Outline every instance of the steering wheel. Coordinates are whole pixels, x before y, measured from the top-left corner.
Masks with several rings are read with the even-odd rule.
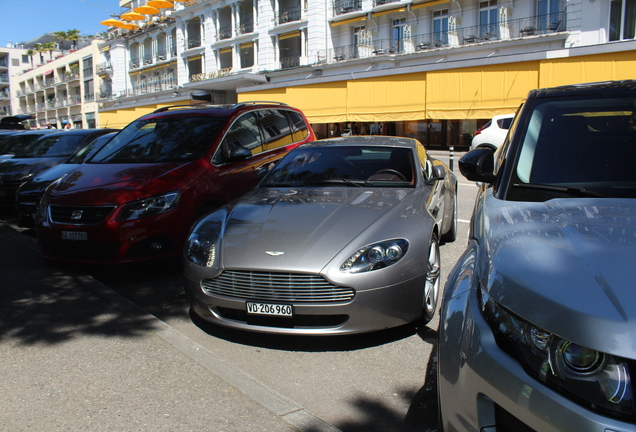
[[[396,170],[392,169],[382,169],[378,171],[373,175],[386,174],[391,174],[395,175],[403,181],[407,181],[406,177],[403,174]]]

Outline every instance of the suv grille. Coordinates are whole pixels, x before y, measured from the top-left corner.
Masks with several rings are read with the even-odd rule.
[[[292,302],[348,302],[354,298],[355,292],[352,288],[336,286],[328,282],[322,277],[314,275],[242,271],[226,271],[214,279],[210,279],[202,281],[203,289],[209,294],[226,296],[243,299]]]
[[[116,207],[117,206],[69,206],[51,205],[49,208],[50,217],[52,222],[60,224],[83,225],[95,225],[103,222]]]

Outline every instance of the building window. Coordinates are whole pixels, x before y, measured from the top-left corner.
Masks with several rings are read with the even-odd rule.
[[[221,70],[226,69],[231,69],[233,66],[233,51],[231,47],[226,48],[222,49],[219,52],[219,65]]]
[[[22,63],[29,63],[29,56],[27,55],[23,55],[21,56],[22,58]]]
[[[404,52],[404,41],[406,34],[406,18],[400,18],[398,19],[393,19],[392,24],[392,47],[390,52]]]
[[[202,63],[202,56],[196,56],[188,58],[188,70],[190,77],[190,81],[196,81],[201,80],[200,76],[203,72]]]
[[[240,45],[240,54],[241,68],[248,68],[254,66],[254,43],[250,42],[245,44]]]
[[[489,39],[497,36],[498,32],[498,21],[499,11],[497,5],[497,0],[481,1],[480,4],[479,21],[480,31],[479,39]]]
[[[560,4],[560,0],[539,0],[537,4],[538,26],[539,30],[548,30],[557,31],[561,23]]]
[[[448,44],[448,35],[449,13],[448,8],[443,10],[435,11],[433,13],[433,39],[434,37],[433,44],[437,47]]]
[[[630,39],[634,39],[636,36],[636,0],[612,0],[610,3],[610,22],[609,39],[610,41]]]

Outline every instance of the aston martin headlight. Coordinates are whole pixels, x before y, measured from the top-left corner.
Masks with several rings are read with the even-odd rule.
[[[220,209],[202,218],[196,223],[191,232],[184,247],[184,254],[187,259],[196,265],[208,268],[217,267],[220,265],[220,250],[221,240],[224,230],[227,213],[226,209]]]
[[[211,267],[215,264],[216,256],[216,246],[214,241],[201,234],[193,233],[188,237],[185,254],[187,258],[195,264],[205,267]]]
[[[356,273],[365,272],[386,267],[396,263],[406,254],[409,244],[407,240],[403,239],[396,239],[394,240],[389,240],[376,243],[365,246],[359,249],[353,254],[340,266],[340,272]]]
[[[139,219],[165,213],[175,208],[178,203],[179,192],[175,191],[138,200],[127,204],[118,219],[119,221]]]
[[[562,338],[541,328],[511,312],[492,299],[483,287],[479,293],[480,305],[485,318],[492,330],[499,347],[518,361],[528,373],[549,387],[576,402],[596,411],[619,418],[631,417],[636,413],[628,360],[592,349]]]

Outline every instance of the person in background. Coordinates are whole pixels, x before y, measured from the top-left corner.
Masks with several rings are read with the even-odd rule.
[[[46,129],[54,129],[55,127],[50,124],[51,123],[47,121],[46,124]]]
[[[72,129],[71,123],[66,120],[64,120],[63,122],[64,126],[63,124],[63,129]]]

